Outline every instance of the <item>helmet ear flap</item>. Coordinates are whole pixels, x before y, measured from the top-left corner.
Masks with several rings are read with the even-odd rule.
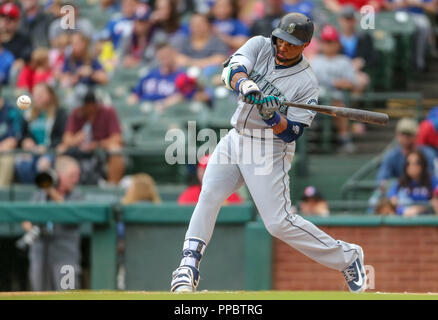
[[[277,37],[276,37],[272,35],[271,38],[272,44],[275,45],[277,40]]]

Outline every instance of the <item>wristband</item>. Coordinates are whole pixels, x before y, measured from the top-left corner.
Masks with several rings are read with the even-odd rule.
[[[265,123],[269,125],[271,127],[273,127],[280,123],[281,119],[281,117],[279,113],[278,112],[274,112],[273,116],[269,119],[263,119]]]
[[[239,93],[239,89],[241,82],[246,81],[244,80],[248,80],[248,78],[243,77],[241,78],[236,82],[235,89],[236,92]]]

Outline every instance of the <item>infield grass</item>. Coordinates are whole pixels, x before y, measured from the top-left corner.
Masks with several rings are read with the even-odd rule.
[[[167,292],[120,291],[69,291],[67,292],[8,292],[0,293],[0,300],[104,300],[438,300],[438,294],[434,293],[424,293],[420,294],[412,293],[371,293],[353,294],[348,292],[330,291],[228,291],[203,291],[194,293],[174,294]]]

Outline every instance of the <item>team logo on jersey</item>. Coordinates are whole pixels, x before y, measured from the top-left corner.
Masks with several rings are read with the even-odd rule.
[[[290,35],[291,34],[295,31],[296,24],[294,23],[292,23],[288,26],[287,31]]]
[[[300,131],[300,127],[297,125],[293,125],[292,127],[292,131],[297,135],[298,135]]]

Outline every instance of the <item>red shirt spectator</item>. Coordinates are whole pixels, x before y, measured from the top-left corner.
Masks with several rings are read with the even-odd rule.
[[[430,112],[428,116],[425,120],[420,123],[418,131],[416,138],[416,144],[420,145],[424,145],[432,147],[438,150],[438,107],[434,107]]]
[[[194,205],[198,202],[199,196],[201,192],[202,187],[201,183],[196,185],[190,186],[179,196],[178,201],[178,205]],[[206,169],[207,165],[210,155],[204,155],[200,160],[198,164],[197,171],[198,180],[201,182]],[[225,204],[229,203],[234,204],[239,204],[243,202],[242,198],[236,193],[232,193],[225,202]]]
[[[91,123],[92,141],[100,141],[105,139],[115,134],[121,134],[121,130],[117,115],[114,109],[110,107],[106,107],[98,104],[94,119]],[[88,119],[85,115],[82,108],[76,108],[71,114],[68,119],[66,131],[67,132],[74,134],[81,130],[88,121]]]
[[[30,64],[26,65],[21,71],[18,77],[16,87],[22,89],[29,90],[27,91],[32,92],[34,86],[40,83],[50,83],[54,80],[52,76],[52,71],[49,64],[49,53],[48,49],[44,48],[36,48],[32,53]]]

